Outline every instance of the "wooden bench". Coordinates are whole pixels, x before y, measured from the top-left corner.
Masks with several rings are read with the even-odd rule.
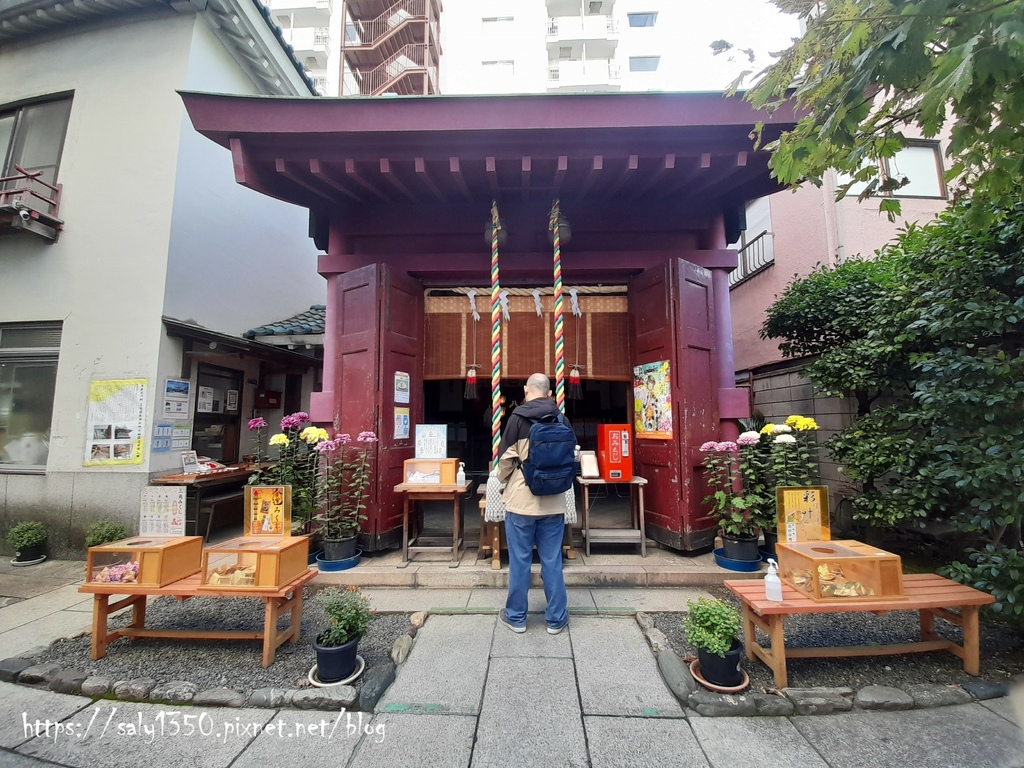
[[[77,590],[81,593],[89,593],[94,595],[92,627],[91,658],[95,660],[105,657],[109,643],[121,637],[145,637],[194,639],[263,640],[262,666],[267,667],[274,662],[277,648],[285,642],[295,642],[300,636],[304,585],[316,576],[316,570],[307,569],[303,574],[277,591],[234,589],[224,592],[200,591],[200,574],[196,574],[163,587],[144,587],[125,584],[84,584]],[[180,602],[192,597],[247,597],[260,598],[265,606],[263,631],[150,629],[145,627],[147,597],[164,595],[176,597]],[[132,620],[128,626],[108,632],[108,618],[110,613],[132,606]],[[288,628],[277,631],[278,618],[290,612]],[[110,597],[119,595],[127,596],[110,604]]]
[[[852,601],[840,599],[815,601],[783,582],[783,602],[765,600],[765,588],[762,580],[727,580],[724,585],[740,598],[742,605],[745,652],[748,660],[759,658],[772,669],[776,688],[787,686],[787,658],[869,656],[947,650],[962,659],[964,670],[976,677],[979,673],[979,607],[996,601],[993,596],[934,574],[904,574],[903,579],[904,597]],[[784,643],[783,622],[788,615],[851,612],[866,612],[881,615],[893,610],[918,610],[920,622],[920,641],[899,644],[835,647],[787,648]],[[937,636],[933,630],[936,616],[963,628],[963,646]],[[764,647],[756,641],[756,628],[768,635],[769,647]]]

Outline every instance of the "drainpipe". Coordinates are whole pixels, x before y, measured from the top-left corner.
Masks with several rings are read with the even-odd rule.
[[[735,387],[735,372],[730,294],[728,280],[729,270],[722,268],[712,268],[711,273],[715,320],[715,338],[718,386],[719,434],[722,440],[735,441],[739,434],[739,425],[737,419],[749,416],[749,400],[746,392]],[[708,246],[713,250],[725,250],[727,247],[723,215],[717,215],[711,228]]]

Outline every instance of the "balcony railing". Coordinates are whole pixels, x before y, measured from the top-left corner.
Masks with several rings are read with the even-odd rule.
[[[738,267],[730,273],[729,280],[730,287],[735,286],[770,266],[774,263],[773,232],[763,231],[749,242],[738,254]]]
[[[621,65],[606,59],[595,59],[586,61],[572,60],[565,60],[550,64],[548,68],[548,81],[560,83],[567,86],[586,85],[598,85],[621,79]]]
[[[618,34],[618,21],[610,17],[589,17],[581,18],[575,17],[549,18],[546,25],[547,29],[546,35],[550,37],[579,38],[598,38]]]

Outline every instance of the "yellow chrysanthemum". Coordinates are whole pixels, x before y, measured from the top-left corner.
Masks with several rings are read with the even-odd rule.
[[[304,428],[300,434],[300,438],[310,444],[314,444],[328,440],[329,438],[327,431],[321,428],[311,426]]]
[[[283,433],[279,433],[270,437],[269,441],[269,445],[280,446],[288,446],[290,442],[289,438]]]
[[[816,430],[819,428],[815,420],[809,417],[799,417],[793,427],[798,431],[805,431]]]
[[[769,423],[760,429],[760,434],[769,435],[773,434],[775,426],[774,424]]]
[[[794,414],[786,419],[785,424],[791,427],[796,428],[796,426],[804,417]]]

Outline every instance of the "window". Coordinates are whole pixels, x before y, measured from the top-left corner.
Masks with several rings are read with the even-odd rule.
[[[660,56],[636,56],[629,58],[629,67],[631,72],[643,72],[656,71],[660,62]]]
[[[745,209],[745,227],[738,242],[729,247],[738,251],[738,267],[729,274],[730,288],[742,282],[774,264],[774,234],[772,230],[771,208],[769,198],[765,197],[749,202]]]
[[[0,324],[0,471],[23,470],[44,470],[47,461],[58,358],[62,325],[58,323]]]
[[[588,15],[597,15],[602,13],[603,2],[600,0],[590,0],[588,7]]]
[[[572,59],[572,46],[559,46],[559,59],[565,60]]]
[[[629,25],[631,27],[652,27],[655,25],[657,17],[657,12],[647,12],[645,13],[631,13],[627,14]]]
[[[59,162],[71,107],[71,98],[65,99],[28,104],[14,109],[0,108],[0,176],[12,176],[15,172],[15,165],[31,172],[42,171],[41,181],[55,185]]]
[[[482,61],[482,66],[489,77],[502,78],[512,78],[514,75],[514,60],[496,60],[494,61]]]
[[[942,177],[943,172],[939,150],[939,145],[935,142],[914,142],[898,151],[894,157],[884,159],[880,165],[881,176],[880,181],[887,179],[907,179],[907,184],[890,192],[876,193],[878,196],[899,197],[946,198],[946,192]],[[847,197],[856,197],[865,189],[866,183],[859,182],[852,185],[847,193]],[[851,181],[851,176],[840,172],[837,176],[837,183],[841,186]]]
[[[485,27],[498,24],[507,24],[514,21],[514,16],[500,16],[498,17],[486,17],[482,18],[482,22]]]
[[[199,454],[225,464],[235,463],[239,459],[240,413],[240,398],[243,372],[200,363],[198,371],[192,448]]]

